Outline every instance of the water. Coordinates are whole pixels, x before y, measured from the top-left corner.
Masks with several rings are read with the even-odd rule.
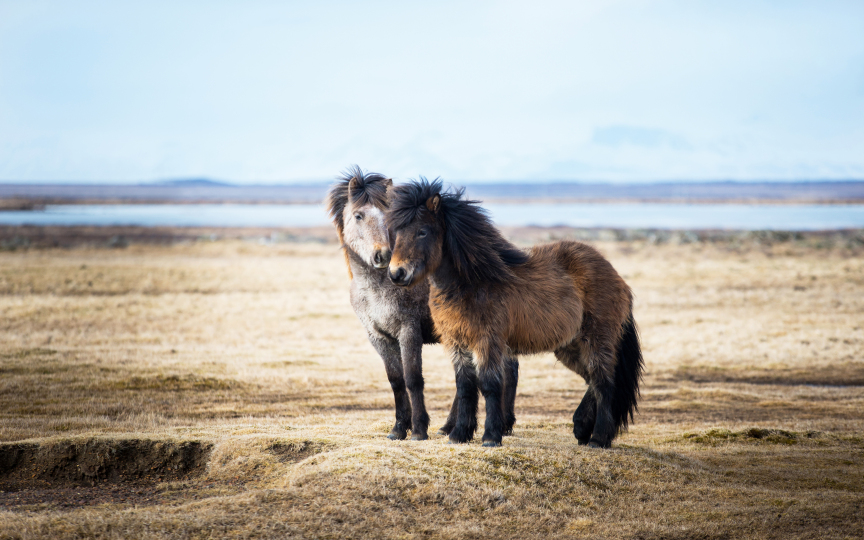
[[[563,225],[577,227],[683,229],[786,230],[823,230],[853,228],[864,228],[864,205],[780,205],[612,203],[606,204],[555,204],[526,203],[522,204],[485,204],[496,224],[504,226],[536,225],[543,226]],[[0,211],[0,225],[86,225],[102,226],[115,225],[156,226],[298,227],[326,225],[330,223],[323,207],[318,205],[174,204],[170,205],[50,205],[39,211]]]
[[[489,210],[498,225],[536,225],[545,226],[564,225],[579,227],[685,229],[780,230],[826,230],[864,227],[864,205],[758,205],[736,204],[664,204],[641,203],[635,204],[609,203],[605,204],[566,204],[488,205]]]

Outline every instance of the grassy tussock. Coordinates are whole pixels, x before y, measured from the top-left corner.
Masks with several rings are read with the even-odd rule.
[[[547,354],[522,359],[515,434],[498,449],[483,449],[476,443],[454,446],[438,435],[425,442],[392,442],[385,438],[392,424],[392,397],[384,371],[348,304],[347,277],[338,248],[332,244],[257,244],[229,241],[108,249],[31,250],[0,254],[0,538],[412,537],[600,538],[853,538],[864,526],[864,258],[847,250],[778,243],[752,249],[703,243],[658,245],[635,240],[598,245],[633,287],[648,368],[636,423],[605,453],[577,446],[568,421],[586,387]],[[435,430],[443,423],[453,392],[453,372],[440,346],[424,348],[427,401]]]

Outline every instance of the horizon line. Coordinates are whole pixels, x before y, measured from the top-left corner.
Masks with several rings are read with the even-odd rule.
[[[864,183],[864,178],[822,178],[776,179],[769,178],[753,179],[714,179],[696,180],[674,179],[630,180],[555,179],[495,179],[451,180],[441,178],[445,183],[452,184],[460,183],[465,185],[478,184],[538,185],[553,184],[599,185],[606,186],[624,185],[715,184],[793,184]],[[328,179],[314,179],[269,181],[229,181],[203,177],[195,177],[168,179],[130,181],[82,180],[0,180],[0,185],[13,186],[61,186],[116,186],[159,187],[187,187],[204,186],[217,188],[222,187],[282,187],[320,185],[338,180],[335,176]],[[410,177],[396,181],[412,181],[416,178]]]

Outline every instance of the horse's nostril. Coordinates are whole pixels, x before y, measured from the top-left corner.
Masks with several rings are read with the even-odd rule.
[[[376,251],[373,258],[374,262],[374,263],[379,265],[381,264],[383,259],[382,255],[380,251]]]
[[[406,272],[402,267],[395,269],[395,273],[392,269],[387,271],[390,278],[393,282],[398,284],[405,278]]]

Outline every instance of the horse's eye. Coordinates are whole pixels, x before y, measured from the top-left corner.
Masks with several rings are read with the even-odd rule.
[[[418,231],[417,236],[419,238],[425,237],[427,235],[427,231],[424,229],[422,229]]]
[[[362,220],[363,218],[362,214],[358,213],[357,212],[354,216],[357,221]]]

